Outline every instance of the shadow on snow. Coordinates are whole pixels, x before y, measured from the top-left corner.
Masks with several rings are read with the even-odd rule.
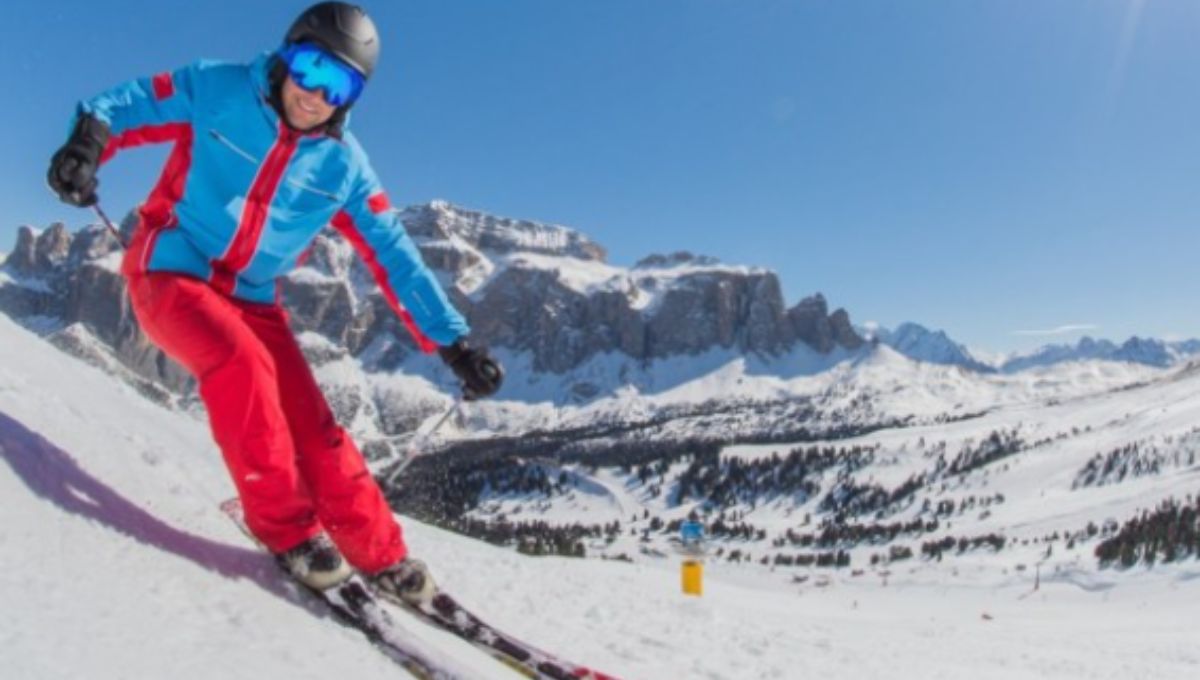
[[[69,513],[92,520],[138,542],[184,559],[227,578],[248,580],[275,596],[318,614],[326,614],[320,606],[308,603],[296,587],[289,583],[267,555],[260,551],[220,543],[178,529],[157,518],[87,472],[66,452],[4,413],[0,411],[0,456],[32,492]]]

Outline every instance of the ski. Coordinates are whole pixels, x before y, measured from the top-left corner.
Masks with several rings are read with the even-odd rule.
[[[383,653],[419,680],[479,680],[479,674],[462,668],[453,659],[429,646],[399,625],[371,587],[361,575],[356,574],[346,581],[328,590],[315,590],[296,583],[300,588],[326,604],[341,622],[361,632]],[[220,508],[257,546],[262,547],[249,531],[245,523],[240,500],[232,499],[222,503]]]
[[[620,680],[615,677],[569,661],[533,646],[486,623],[444,591],[440,591],[428,605],[419,607],[383,592],[368,588],[367,592],[373,599],[389,603],[427,624],[445,631],[469,643],[520,674],[533,680]],[[244,533],[253,538],[244,522],[240,500],[234,497],[221,504],[222,511],[237,523]]]
[[[447,593],[441,590],[428,605],[419,607],[383,592],[378,593],[380,598],[435,626],[439,627],[467,641],[529,678],[540,680],[619,680],[615,677],[568,661],[530,645],[486,623]]]

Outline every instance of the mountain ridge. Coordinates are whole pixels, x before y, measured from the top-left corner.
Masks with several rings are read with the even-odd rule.
[[[843,308],[832,312],[819,292],[786,308],[777,276],[765,269],[728,264],[688,253],[649,256],[630,269],[605,264],[601,247],[564,227],[490,216],[440,202],[401,210],[417,217],[413,238],[457,305],[509,369],[509,380],[499,398],[473,407],[472,422],[506,434],[561,428],[623,427],[644,421],[656,423],[647,431],[708,437],[725,428],[748,440],[774,440],[807,429],[838,431],[966,416],[992,404],[1038,393],[1060,398],[1145,380],[1143,365],[1076,366],[1049,373],[1003,375],[915,360],[877,340],[863,341]],[[302,347],[341,421],[349,424],[374,460],[396,455],[399,438],[448,406],[457,388],[450,373],[416,349],[350,245],[331,233],[318,235],[306,263],[281,282],[281,290]],[[73,234],[57,223],[45,230],[21,229],[17,248],[0,269],[0,309],[64,350],[110,372],[156,402],[186,409],[198,409],[192,379],[142,336],[125,299],[118,244],[101,226],[91,226]],[[966,353],[943,333],[933,336],[945,346]],[[127,234],[137,220],[132,213],[121,224]]]
[[[933,331],[916,322],[904,322],[894,330],[878,327],[860,329],[861,333],[914,359],[931,363],[957,366],[983,373],[999,372],[1010,373],[1067,362],[1094,360],[1135,363],[1160,368],[1167,368],[1181,364],[1200,352],[1200,339],[1168,341],[1149,337],[1132,336],[1119,345],[1109,340],[1085,336],[1074,344],[1050,344],[1025,352],[1004,354],[995,359],[980,359],[966,345],[956,342],[943,330]]]

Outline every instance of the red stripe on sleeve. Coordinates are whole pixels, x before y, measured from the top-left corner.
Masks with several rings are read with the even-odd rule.
[[[119,150],[152,143],[159,143],[178,140],[191,133],[190,123],[167,123],[159,125],[150,125],[129,129],[119,134],[111,136],[100,158],[102,164],[108,161]]]
[[[111,155],[121,144],[126,146],[153,141],[175,141],[156,185],[139,210],[140,220],[130,250],[137,252],[131,256],[127,254],[122,267],[124,274],[146,272],[160,229],[174,223],[174,206],[181,199],[191,167],[192,131],[190,124],[178,123],[150,128],[143,128],[117,136],[115,145],[111,140],[105,154]]]
[[[171,97],[174,93],[174,86],[171,72],[164,72],[158,74],[153,77],[152,82],[155,98],[161,100]]]
[[[367,202],[368,207],[372,213],[377,214],[381,213],[391,208],[390,200],[385,192],[380,191],[368,197]]]
[[[392,310],[397,314],[413,337],[421,351],[425,353],[433,353],[439,346],[419,329],[409,311],[403,307],[388,280],[386,272],[378,261],[376,253],[365,240],[348,213],[340,210],[330,222],[343,236],[349,240],[372,273]]]

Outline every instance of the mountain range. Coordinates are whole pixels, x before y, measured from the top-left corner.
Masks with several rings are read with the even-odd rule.
[[[609,264],[604,247],[578,231],[558,225],[500,217],[437,201],[400,210],[405,226],[453,300],[471,322],[475,341],[490,345],[507,366],[509,378],[498,399],[470,408],[471,423],[495,433],[590,432],[777,440],[803,432],[856,430],[900,422],[937,422],[1029,398],[1058,398],[1147,379],[1148,372],[1186,359],[1200,344],[1134,339],[1109,351],[1048,349],[996,365],[978,359],[944,333],[907,323],[892,331],[855,329],[845,308],[832,310],[820,292],[788,306],[775,272],[684,252],[647,256],[630,268]],[[339,417],[363,440],[369,455],[384,457],[395,452],[396,442],[452,403],[456,383],[439,362],[419,353],[349,244],[330,230],[317,237],[304,264],[280,283],[301,344]],[[187,409],[198,408],[191,378],[144,338],[129,308],[119,273],[120,245],[103,227],[93,225],[74,233],[59,223],[43,230],[21,227],[15,246],[0,265],[0,309],[56,346],[111,373],[155,401]],[[127,236],[135,222],[132,212],[120,226]]]
[[[560,226],[497,217],[436,202],[403,210],[401,217],[429,265],[436,271],[453,300],[469,319],[476,337],[491,345],[527,355],[534,372],[562,374],[603,355],[618,354],[640,364],[717,349],[777,357],[804,345],[820,353],[863,347],[844,309],[831,312],[819,293],[786,307],[777,275],[764,269],[730,265],[684,252],[646,257],[630,269],[606,264],[604,249],[580,233]],[[0,309],[32,327],[53,333],[80,323],[117,351],[124,363],[143,376],[175,386],[178,376],[163,371],[156,357],[145,357],[120,291],[118,244],[103,228],[92,226],[72,235],[61,222],[41,232],[22,226],[14,248],[3,263],[4,279],[0,281]],[[330,231],[317,237],[306,263],[283,282],[282,291],[299,332],[312,331],[366,359],[368,369],[393,368],[416,349],[399,328],[351,247]],[[135,219],[130,215],[121,227],[127,234]]]
[[[1200,352],[1200,340],[1168,341],[1134,336],[1119,344],[1107,340],[1084,337],[1074,344],[1049,344],[1028,352],[1007,354],[995,360],[978,359],[966,345],[955,342],[943,331],[932,331],[917,323],[905,322],[892,331],[885,328],[856,329],[866,337],[872,338],[911,358],[925,362],[958,366],[983,373],[994,372],[1013,373],[1037,367],[1046,367],[1065,362],[1094,360],[1133,363],[1160,368],[1166,368],[1182,363]]]

